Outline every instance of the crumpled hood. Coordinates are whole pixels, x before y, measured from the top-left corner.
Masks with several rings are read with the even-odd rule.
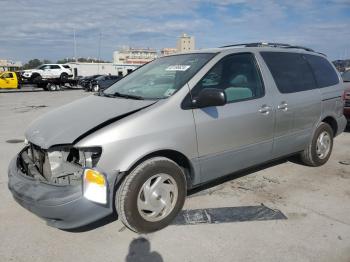
[[[144,100],[137,100],[118,98],[111,98],[93,95],[78,100],[58,108],[45,114],[33,122],[30,125],[25,134],[28,141],[45,149],[57,144],[71,144],[77,139],[83,136],[84,134],[100,125],[107,124],[115,119],[116,121],[124,115],[137,111],[154,103],[156,101]]]

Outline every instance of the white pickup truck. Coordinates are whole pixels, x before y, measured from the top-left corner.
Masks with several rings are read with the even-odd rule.
[[[21,72],[22,78],[26,79],[32,82],[38,82],[42,80],[49,79],[59,79],[64,82],[64,81],[73,76],[72,70],[69,65],[63,64],[44,64],[34,69],[24,70]]]

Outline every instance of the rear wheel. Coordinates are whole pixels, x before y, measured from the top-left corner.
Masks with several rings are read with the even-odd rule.
[[[58,90],[56,85],[54,84],[49,83],[47,86],[47,89],[50,91],[54,91]]]
[[[172,160],[162,157],[156,157],[147,160],[135,168],[124,180],[116,192],[115,204],[118,215],[123,223],[130,229],[136,232],[143,233],[152,232],[165,227],[171,223],[183,206],[186,195],[186,181],[185,176],[181,168]]]
[[[318,127],[315,132],[314,136],[312,140],[308,146],[301,154],[301,159],[304,164],[311,166],[320,166],[326,163],[330,157],[332,151],[333,145],[333,131],[331,127],[326,123],[322,122]]]

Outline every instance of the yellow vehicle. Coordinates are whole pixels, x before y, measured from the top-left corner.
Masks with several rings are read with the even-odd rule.
[[[5,72],[0,72],[0,89],[2,88],[9,89],[13,88],[15,89],[20,88],[20,82],[16,73],[15,72],[7,71],[3,71]]]

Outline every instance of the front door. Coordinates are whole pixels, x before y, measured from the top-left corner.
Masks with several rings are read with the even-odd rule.
[[[261,75],[256,62],[254,55],[250,53],[238,53],[229,55],[220,60],[198,83],[192,90],[191,94],[194,99],[203,88],[216,88],[223,89],[227,98],[227,104],[223,106],[202,108],[193,110],[197,136],[199,158],[201,169],[201,183],[265,161],[270,159],[272,150],[274,121],[274,115],[268,90],[265,90]]]
[[[17,79],[13,72],[5,72],[4,73],[0,75],[0,88],[17,88]]]

